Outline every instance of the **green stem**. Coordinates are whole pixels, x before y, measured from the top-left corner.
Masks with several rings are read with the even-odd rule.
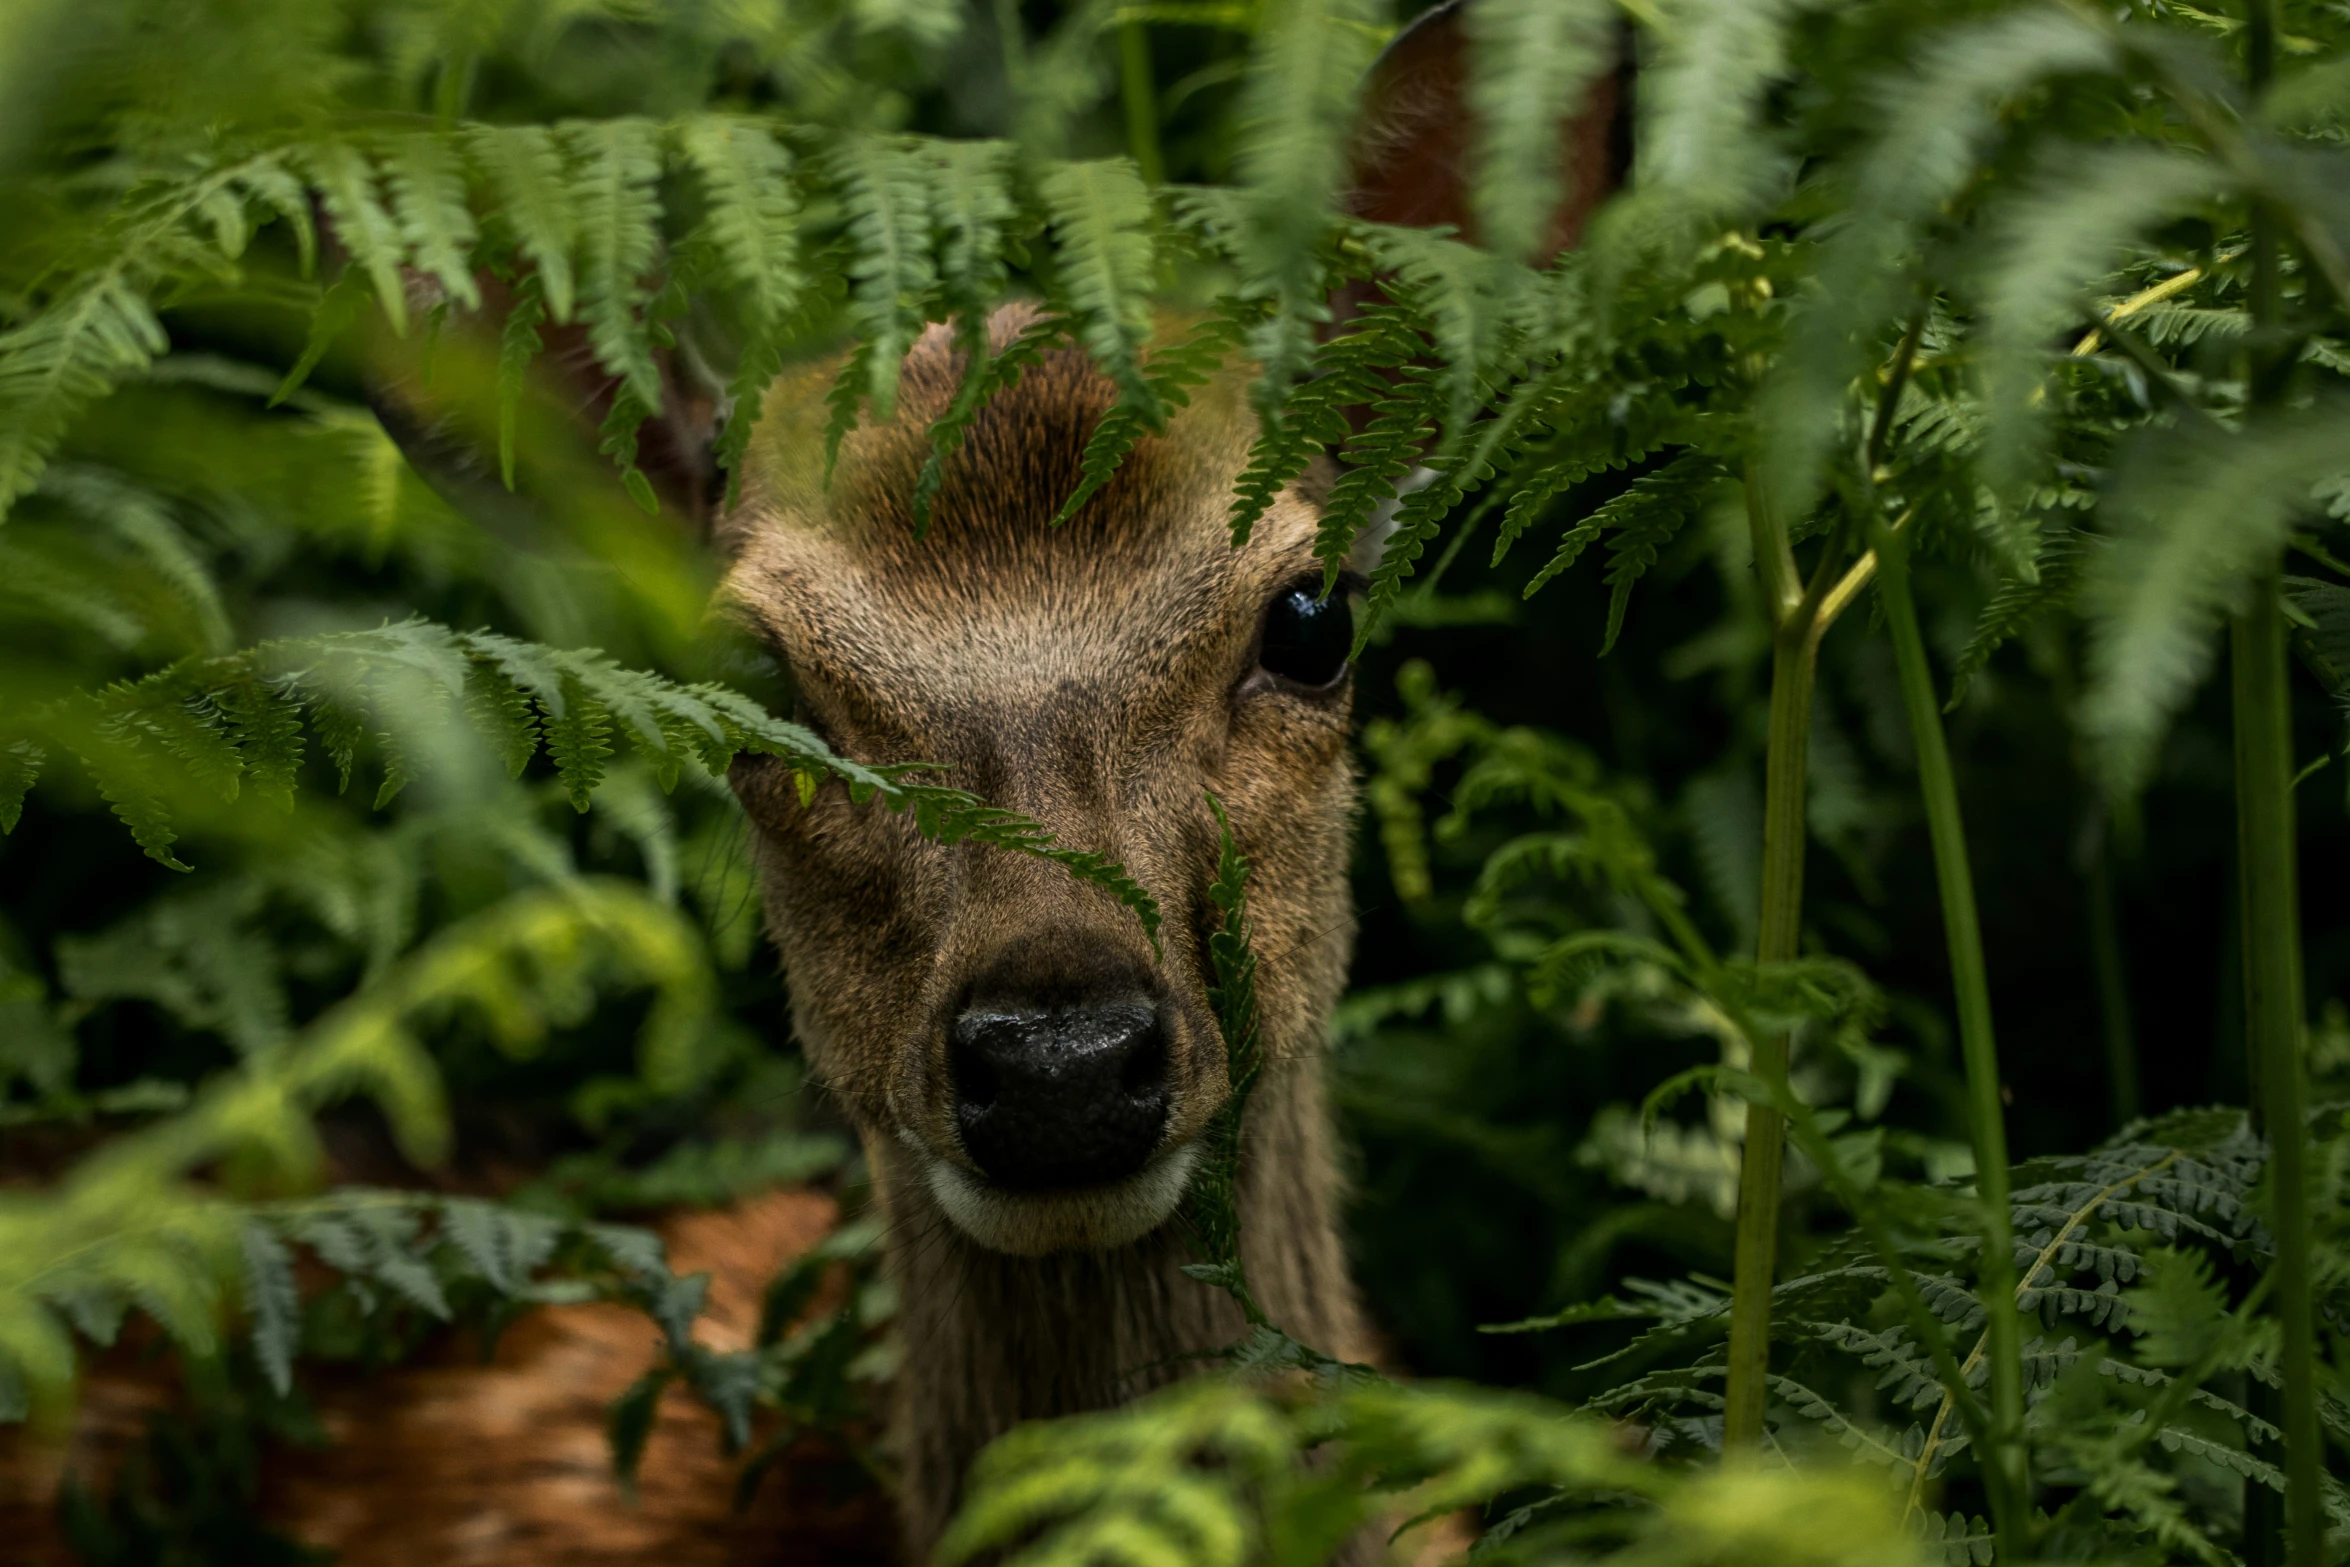
[[[1158,111],[1149,43],[1145,24],[1135,19],[1120,24],[1121,93],[1127,125],[1130,151],[1146,182],[1155,186],[1164,182],[1165,172],[1159,137]]]
[[[2255,1093],[2271,1150],[2271,1229],[2275,1238],[2274,1291],[2281,1330],[2281,1420],[2286,1480],[2287,1561],[2294,1567],[2316,1567],[2324,1560],[2318,1472],[2321,1461],[2305,1159],[2303,1066],[2301,1059],[2302,992],[2285,628],[2274,568],[2253,585],[2253,603],[2232,622],[2231,635],[2245,1028]]]
[[[1787,962],[1798,953],[1807,831],[1806,798],[1809,729],[1816,665],[1816,596],[1799,596],[1783,530],[1773,525],[1751,481],[1747,490],[1758,558],[1775,625],[1765,787],[1761,904],[1756,955],[1758,963]],[[1770,1310],[1777,1245],[1785,1124],[1779,1110],[1750,1102],[1742,1150],[1724,1417],[1724,1448],[1752,1447],[1762,1438],[1767,1391]],[[1783,1032],[1759,1031],[1753,1035],[1753,1073],[1776,1092],[1785,1088],[1790,1040]]]
[[[1955,779],[1932,672],[1910,589],[1907,533],[1879,525],[1875,533],[1880,600],[1892,639],[1902,693],[1911,724],[1949,951],[1967,1085],[1983,1240],[1979,1272],[1979,1298],[1986,1317],[1993,1440],[1984,1448],[1984,1473],[2002,1560],[2021,1561],[2026,1545],[2028,1481],[2025,1467],[2020,1325],[2015,1306],[2016,1282],[2003,1099],[1979,920]]]
[[[2232,704],[2234,725],[2245,1028],[2253,1087],[2270,1147],[2271,1229],[2277,1246],[2273,1274],[2280,1329],[2281,1417],[2288,1561],[2294,1567],[2321,1567],[2325,1547],[2319,1490],[2323,1455],[2316,1405],[2317,1369],[2308,1214],[2302,1049],[2303,1009],[2290,708],[2278,559],[2251,583],[2251,599],[2231,623]],[[2281,401],[2294,356],[2283,343],[2278,213],[2258,196],[2251,203],[2251,334],[2248,370],[2248,399],[2255,414]],[[2257,100],[2273,80],[2277,37],[2276,0],[2247,0],[2247,83]]]

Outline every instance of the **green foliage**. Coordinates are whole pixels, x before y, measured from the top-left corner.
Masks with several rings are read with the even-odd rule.
[[[1218,874],[1207,893],[1218,914],[1218,926],[1209,935],[1210,995],[1224,1049],[1229,1092],[1200,1141],[1200,1150],[1181,1215],[1203,1260],[1185,1267],[1186,1274],[1226,1290],[1242,1305],[1254,1329],[1268,1324],[1249,1287],[1241,1255],[1237,1193],[1243,1119],[1249,1098],[1263,1069],[1255,986],[1257,959],[1251,940],[1246,890],[1250,862],[1240,853],[1223,804],[1211,793],[1206,797],[1221,835]]]
[[[301,761],[301,726],[306,721],[347,786],[361,736],[373,736],[388,750],[378,808],[406,781],[398,740],[386,727],[389,710],[468,699],[470,713],[485,720],[510,773],[519,775],[542,741],[574,809],[583,812],[606,773],[616,729],[667,790],[689,762],[717,779],[738,753],[774,757],[804,777],[839,780],[859,805],[877,796],[890,810],[911,809],[925,834],[947,843],[972,842],[1040,854],[1114,893],[1155,937],[1159,915],[1151,896],[1104,855],[1055,846],[1041,824],[962,791],[920,781],[920,763],[868,767],[839,757],[810,731],[769,715],[733,690],[714,685],[687,686],[619,666],[597,653],[539,647],[487,632],[463,633],[413,620],[383,629],[256,646],[234,655],[186,662],[30,719],[36,736],[76,751],[149,856],[175,869],[187,869],[169,854],[175,836],[155,770],[154,749],[166,752],[227,802],[236,798],[242,779],[283,780]]]
[[[1017,1433],[984,1462],[951,1547],[1038,1560],[1322,1560],[1351,1533],[1428,1509],[1490,1506],[1483,1553],[1534,1560],[2278,1559],[2263,1501],[2286,1480],[2279,1396],[2341,1420],[2340,1369],[2305,1349],[2288,1365],[2261,1181],[2263,1151],[2233,1111],[2171,1116],[2015,1171],[2022,1433],[1994,1433],[1978,1277],[1980,1208],[1940,1021],[1913,729],[1857,602],[1897,536],[1940,654],[1987,896],[2077,852],[2178,878],[2127,914],[2142,928],[2227,880],[2176,823],[2225,813],[2219,745],[2198,698],[2221,620],[2264,605],[2279,557],[2286,616],[2331,725],[2350,692],[2338,9],[2292,3],[2235,18],[2160,3],[2094,13],[2029,0],[1639,5],[1475,0],[1465,17],[1471,211],[1485,244],[1342,216],[1363,68],[1401,15],[1353,0],[1040,17],[932,3],[494,8],[463,21],[403,5],[137,5],[29,24],[0,72],[0,1125],[72,1142],[72,1158],[8,1190],[0,1406],[54,1416],[76,1338],[110,1339],[134,1305],[192,1365],[251,1359],[249,1424],[277,1419],[336,1311],[387,1355],[474,1308],[615,1291],[651,1312],[661,1357],[614,1411],[624,1473],[664,1388],[681,1381],[719,1407],[750,1483],[800,1432],[840,1424],[887,1368],[865,1254],[833,1245],[771,1295],[759,1345],[740,1356],[695,1345],[698,1293],[594,1227],[601,1208],[720,1199],[836,1163],[841,1145],[789,1120],[721,1132],[787,1072],[755,1041],[781,1032],[750,967],[743,829],[718,780],[743,755],[946,840],[1043,855],[1120,897],[1155,934],[1160,910],[1132,877],[1026,818],[928,781],[917,759],[854,763],[685,648],[710,580],[685,532],[652,511],[662,438],[714,408],[730,500],[768,382],[845,340],[827,460],[860,422],[896,415],[899,362],[919,335],[952,331],[964,362],[909,504],[918,531],[986,400],[1064,341],[1092,355],[1121,396],[1093,433],[1058,522],[1231,360],[1245,357],[1262,423],[1228,506],[1235,542],[1325,458],[1337,470],[1315,546],[1331,586],[1379,527],[1359,645],[1369,800],[1394,895],[1364,898],[1377,986],[1340,1014],[1337,1094],[1364,1146],[1365,1283],[1408,1342],[1582,1409],[1335,1375],[1335,1363],[1257,1320],[1230,1358],[1313,1383],[1211,1381],[1088,1422]],[[373,1100],[411,1157],[446,1145],[450,1090],[544,1107],[564,1151],[508,1207],[400,1194],[292,1195],[326,1180],[313,1116]],[[1748,1110],[1786,1115],[1794,1138],[1774,1285],[1772,1438],[1787,1470],[1714,1464]],[[1227,824],[1207,935],[1233,1093],[1190,1204],[1204,1276],[1248,1299],[1229,1197],[1253,1066],[1246,868]],[[1632,34],[1637,175],[1564,259],[1541,242],[1562,111]],[[387,350],[459,410],[477,380],[509,499],[411,471],[352,397]],[[2020,1143],[2077,1149],[2074,993],[2001,996]],[[1159,88],[1158,147],[1191,186],[1105,155],[1108,23]],[[1828,849],[1782,951],[1758,963],[1766,829]],[[2314,1117],[2317,1306],[2339,1324],[2341,1137]],[[1760,684],[1795,610],[1809,735],[1766,734]],[[1400,633],[1471,651],[1465,696],[1404,662],[1394,702],[1367,673]],[[1986,1524],[1986,1462],[2026,1459],[2047,1515]],[[1834,1445],[1891,1473],[1898,1504],[1808,1454]],[[550,427],[586,400],[612,475]],[[1010,298],[1040,307],[1000,352],[988,314]],[[1755,1072],[1758,1044],[1792,1040],[1785,1087]],[[2341,984],[2339,941],[2310,943],[2315,981]],[[1564,1331],[1473,1340],[1482,1315]],[[846,1267],[850,1305],[798,1320]],[[652,989],[616,1026],[597,989]]]
[[[1794,1563],[1903,1562],[1923,1555],[1900,1530],[1888,1495],[1864,1476],[1831,1468],[1770,1472],[1745,1467],[1686,1477],[1635,1458],[1602,1421],[1538,1400],[1471,1389],[1364,1386],[1303,1399],[1206,1379],[1117,1412],[1021,1429],[989,1449],[976,1472],[978,1498],[940,1546],[950,1564],[1001,1547],[1020,1565],[1128,1560],[1303,1564],[1325,1561],[1356,1532],[1389,1521],[1407,1523],[1541,1489],[1585,1502],[1580,1512],[1546,1502],[1517,1508],[1499,1521],[1477,1554],[1510,1561],[1576,1560],[1595,1545],[1647,1563],[1765,1560]]]

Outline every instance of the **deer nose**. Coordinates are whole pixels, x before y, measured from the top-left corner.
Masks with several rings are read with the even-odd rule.
[[[1168,1113],[1168,1050],[1158,1009],[1145,999],[1044,1006],[991,1002],[968,1005],[953,1022],[949,1040],[958,1125],[966,1150],[992,1181],[1012,1189],[1075,1188],[1109,1183],[1139,1171],[1157,1147]]]

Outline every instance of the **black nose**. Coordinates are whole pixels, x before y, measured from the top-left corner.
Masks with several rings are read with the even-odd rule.
[[[991,999],[967,1005],[951,1027],[950,1044],[958,1125],[966,1149],[993,1182],[1014,1189],[1085,1187],[1114,1181],[1140,1170],[1158,1145],[1168,1110],[1168,1059],[1164,1032],[1156,1006],[1144,999],[1037,1004]]]

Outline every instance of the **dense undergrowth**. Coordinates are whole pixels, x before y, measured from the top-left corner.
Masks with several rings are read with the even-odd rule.
[[[750,1486],[794,1431],[847,1425],[887,1365],[885,1288],[803,1323],[826,1268],[872,1268],[863,1228],[777,1279],[755,1348],[717,1356],[689,1336],[700,1295],[626,1219],[792,1181],[858,1179],[790,1050],[724,767],[747,750],[989,852],[1045,853],[1158,917],[1116,866],[908,766],[849,763],[783,717],[780,672],[706,635],[707,519],[780,365],[847,345],[832,431],[892,414],[898,354],[932,320],[965,337],[1006,297],[1045,305],[935,429],[921,518],[978,399],[1051,342],[1081,345],[1124,390],[1088,457],[1098,479],[1220,363],[1246,359],[1264,432],[1232,507],[1235,536],[1319,453],[1343,459],[1321,543],[1334,572],[1375,514],[1394,515],[1360,618],[1362,987],[1333,1022],[1333,1064],[1357,1166],[1357,1272],[1407,1365],[1464,1381],[1400,1386],[1329,1361],[1254,1310],[1213,1178],[1194,1197],[1202,1279],[1251,1305],[1238,1374],[1002,1443],[947,1549],[1034,1561],[1316,1562],[1360,1527],[1479,1507],[1485,1555],[1533,1561],[2334,1560],[2346,1555],[2343,1190],[2350,916],[2339,891],[2350,692],[2350,18],[2336,5],[1542,0],[1472,2],[1478,246],[1336,216],[1358,81],[1397,20],[1372,0],[974,8],[931,2],[17,4],[0,17],[0,1032],[0,1415],[53,1431],[70,1418],[77,1365],[144,1315],[186,1364],[195,1457],[151,1494],[75,1495],[75,1533],[94,1560],[260,1548],[234,1528],[253,1453],[296,1426],[306,1365],[396,1361],[453,1319],[495,1325],[550,1300],[633,1301],[667,1346],[612,1419],[624,1471],[671,1379],[717,1404]],[[1628,49],[1637,63],[1631,177],[1567,257],[1540,256],[1558,120]],[[361,393],[387,360],[421,375],[487,465],[428,486]],[[1248,1034],[1244,860],[1219,883],[1223,1024]],[[717,474],[678,460],[677,428],[715,413]],[[1376,279],[1377,303],[1329,331],[1331,290]]]

